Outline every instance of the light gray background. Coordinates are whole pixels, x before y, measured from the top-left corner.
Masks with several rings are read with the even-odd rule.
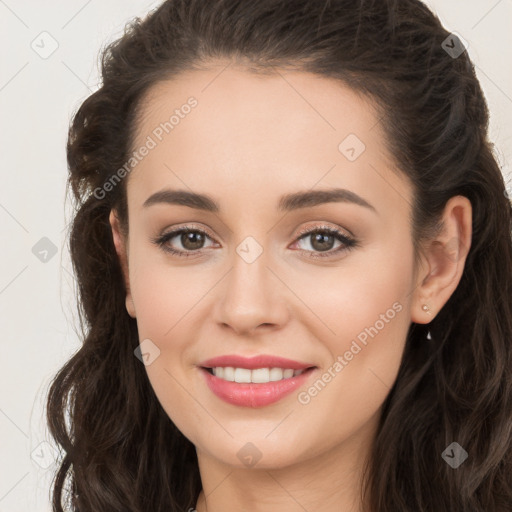
[[[65,202],[66,163],[65,146],[68,125],[71,115],[83,100],[98,87],[98,52],[103,45],[121,35],[125,22],[134,16],[142,16],[161,1],[123,0],[85,0],[36,2],[32,1],[0,0],[0,29],[2,49],[2,65],[0,69],[0,121],[2,142],[0,200],[0,333],[1,339],[0,434],[0,512],[22,512],[49,511],[49,487],[56,465],[45,423],[44,402],[49,383],[54,374],[80,345],[74,329],[76,322],[73,278],[65,238],[65,228],[71,217],[69,204]],[[461,35],[469,44],[468,51],[474,62],[491,111],[491,139],[511,192],[512,184],[510,175],[512,119],[512,0],[428,0],[427,4],[436,12],[447,29]],[[43,262],[33,252],[33,247],[45,236],[55,245],[56,253]],[[51,49],[52,43],[59,46],[47,59],[39,55]]]

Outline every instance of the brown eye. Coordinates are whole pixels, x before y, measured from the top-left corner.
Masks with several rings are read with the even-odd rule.
[[[311,245],[315,250],[322,251],[326,251],[332,249],[334,245],[335,239],[334,235],[328,234],[316,233],[311,236]]]
[[[196,250],[201,249],[204,243],[205,239],[203,232],[193,231],[188,232],[183,232],[180,237],[180,241],[183,247],[188,250]]]
[[[182,228],[164,234],[153,239],[152,242],[161,247],[165,251],[174,255],[186,257],[193,256],[200,253],[204,246],[206,239],[211,239],[211,237],[205,232],[199,229],[189,228]],[[178,248],[173,247],[178,244]]]
[[[338,255],[343,252],[350,250],[359,246],[359,242],[352,238],[335,229],[327,227],[317,227],[317,228],[304,231],[300,233],[296,243],[298,243],[304,240],[309,240],[309,247],[300,251],[306,252],[309,257],[314,258],[333,257]],[[337,240],[340,244],[336,247],[334,247]]]

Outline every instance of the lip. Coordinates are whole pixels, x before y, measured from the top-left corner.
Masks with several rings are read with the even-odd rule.
[[[212,392],[218,397],[228,403],[239,406],[257,408],[267,406],[280,400],[302,386],[316,370],[318,368],[309,368],[299,375],[278,381],[273,381],[266,383],[240,383],[228,381],[217,377],[204,368],[200,368],[201,373],[203,374],[207,385]]]
[[[276,356],[262,354],[249,358],[238,355],[226,355],[212,358],[202,362],[198,365],[204,368],[223,367],[230,367],[250,369],[265,368],[276,368],[302,370],[316,366],[309,363],[303,363],[293,360]]]

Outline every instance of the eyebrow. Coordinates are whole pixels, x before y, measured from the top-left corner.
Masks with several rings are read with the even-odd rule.
[[[288,212],[304,208],[312,207],[327,203],[338,202],[352,203],[364,207],[377,213],[375,208],[363,198],[353,192],[346,189],[337,188],[333,189],[301,191],[284,195],[280,199],[278,205],[278,211],[284,212]],[[157,204],[164,204],[179,205],[215,213],[220,212],[220,206],[213,198],[208,195],[184,190],[177,190],[165,189],[152,194],[143,204],[144,208]]]

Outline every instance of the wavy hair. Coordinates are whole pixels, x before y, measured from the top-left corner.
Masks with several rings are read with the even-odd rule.
[[[127,234],[126,179],[100,197],[96,193],[129,158],[144,97],[149,88],[186,70],[200,68],[221,57],[243,64],[252,72],[270,74],[274,68],[291,68],[338,80],[372,101],[378,108],[387,143],[398,169],[413,185],[413,240],[416,253],[422,241],[436,233],[446,201],[454,195],[465,195],[472,204],[472,242],[461,281],[446,304],[429,325],[410,324],[399,374],[385,401],[362,492],[371,512],[501,512],[512,508],[512,209],[488,133],[489,110],[467,51],[455,58],[444,49],[450,34],[432,12],[418,0],[167,0],[142,19],[136,18],[126,25],[123,36],[104,47],[101,57],[101,85],[73,114],[67,142],[68,183],[75,209],[69,237],[69,248],[78,285],[78,305],[82,345],[53,378],[47,398],[47,419],[51,435],[61,447],[61,456],[51,488],[53,511],[106,512],[179,512],[194,508],[201,486],[195,447],[173,424],[154,395],[144,367],[133,353],[139,343],[136,321],[125,310],[126,290],[108,219],[112,207],[116,209]],[[470,454],[466,461],[455,470],[443,461],[440,454],[455,440]]]

